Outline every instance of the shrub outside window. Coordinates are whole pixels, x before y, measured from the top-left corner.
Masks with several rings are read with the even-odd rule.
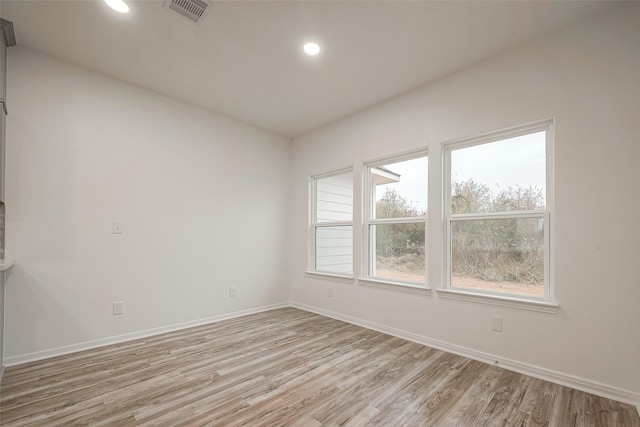
[[[313,205],[312,212],[312,270],[320,272],[348,275],[353,274],[353,172],[349,169],[329,174],[313,177],[312,182]]]
[[[551,300],[551,292],[549,276],[550,227],[551,151],[552,138],[550,121],[506,132],[494,134],[483,138],[450,144],[445,147],[445,198],[447,273],[448,288],[514,297]]]
[[[427,207],[427,175],[428,165],[426,152],[422,152],[409,157],[398,157],[367,166],[367,192],[365,234],[367,252],[366,261],[366,269],[368,277],[380,280],[426,286],[426,229]]]

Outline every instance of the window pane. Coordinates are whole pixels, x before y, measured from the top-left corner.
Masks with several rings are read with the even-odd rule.
[[[353,218],[353,173],[349,172],[325,178],[317,179],[316,184],[316,219],[317,223],[328,222],[346,221],[351,222]]]
[[[315,270],[322,271],[347,274],[352,274],[353,270],[352,265],[352,254],[353,250],[352,237],[352,226],[318,226],[316,229],[316,239]]]
[[[453,214],[534,210],[546,210],[546,131],[530,134],[464,148],[451,150],[451,206]]]
[[[370,175],[372,191],[375,196],[375,203],[371,209],[371,218],[395,218],[425,215],[427,210],[427,156],[370,168]]]
[[[544,297],[544,219],[540,218],[524,218],[469,220],[457,220],[451,222],[452,274],[451,282],[453,287],[480,289],[511,294]]]
[[[370,226],[370,261],[369,272],[370,276],[402,281],[425,283],[425,274],[426,270],[425,259],[425,225],[423,221],[418,223],[378,224]]]

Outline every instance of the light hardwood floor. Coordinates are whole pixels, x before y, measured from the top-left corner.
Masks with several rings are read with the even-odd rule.
[[[8,368],[0,386],[0,424],[4,426],[179,426],[363,426],[640,426],[640,418],[634,407],[430,348],[360,327],[293,308],[284,308],[116,345]]]

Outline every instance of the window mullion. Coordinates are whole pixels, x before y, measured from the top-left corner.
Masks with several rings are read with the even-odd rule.
[[[352,226],[354,222],[350,221],[342,221],[338,222],[321,222],[313,224],[314,229],[315,228],[324,227],[331,227],[348,226]]]
[[[426,222],[427,216],[421,216],[419,217],[415,217],[393,218],[389,218],[371,219],[366,222],[371,225],[376,224],[385,224],[408,223],[415,223]]]
[[[542,218],[547,214],[547,210],[542,210],[538,211],[520,211],[506,212],[484,213],[456,214],[450,216],[451,221],[460,221],[478,219],[499,219],[522,218]]]

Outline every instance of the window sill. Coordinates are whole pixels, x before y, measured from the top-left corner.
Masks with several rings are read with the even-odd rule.
[[[353,284],[355,280],[353,276],[337,274],[338,273],[332,273],[313,271],[305,271],[305,276],[308,277],[326,280],[336,281],[351,284]]]
[[[377,288],[394,290],[408,293],[422,295],[430,295],[431,289],[423,286],[408,284],[410,283],[396,282],[383,280],[371,278],[357,278],[358,284],[363,286]]]
[[[15,265],[15,261],[12,259],[0,259],[0,272],[5,271],[9,269],[13,266]]]
[[[440,297],[444,299],[472,302],[497,306],[513,308],[537,312],[552,314],[557,314],[559,308],[559,304],[546,301],[538,301],[514,297],[493,295],[477,293],[468,291],[449,289],[438,289],[437,292]]]

